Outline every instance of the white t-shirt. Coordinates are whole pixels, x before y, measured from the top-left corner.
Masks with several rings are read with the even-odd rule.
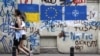
[[[20,32],[22,35],[27,33],[26,32],[25,30],[24,30],[20,30]],[[22,23],[21,27],[25,27],[25,22],[23,20]]]

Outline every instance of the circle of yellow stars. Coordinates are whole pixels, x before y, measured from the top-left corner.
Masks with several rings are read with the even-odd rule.
[[[47,8],[45,14],[48,19],[51,19],[56,18],[56,17],[58,13],[56,9],[52,7],[48,7],[50,8]],[[48,13],[49,10],[51,10],[55,11],[55,15],[53,16],[49,16]]]

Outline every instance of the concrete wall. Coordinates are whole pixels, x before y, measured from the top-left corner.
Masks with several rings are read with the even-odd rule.
[[[70,52],[70,48],[72,45],[75,49],[75,52],[78,53],[97,53],[97,51],[99,47],[98,48],[99,44],[98,45],[99,41],[98,36],[99,27],[97,26],[92,26],[94,25],[90,26],[88,23],[88,26],[84,25],[84,22],[86,23],[87,22],[89,23],[93,21],[96,22],[96,21],[99,22],[98,17],[98,6],[99,8],[98,3],[87,3],[88,12],[87,10],[88,16],[87,15],[88,20],[86,21],[72,21],[68,21],[68,25],[67,23],[68,26],[64,28],[64,30],[66,37],[59,37],[58,35],[57,40],[57,46],[59,51],[63,53],[69,53]],[[96,15],[92,16],[93,12],[95,14]],[[89,12],[92,11],[92,13]]]
[[[52,31],[49,32],[45,30],[47,29],[45,29],[39,33],[41,33],[41,35],[48,35],[49,33],[50,36],[55,35],[57,36],[57,47],[59,52],[65,53],[69,53],[70,52],[70,48],[71,46],[75,47],[75,52],[78,53],[98,53],[98,47],[99,49],[98,43],[99,43],[98,39],[99,41],[98,37],[98,33],[99,29],[98,25],[94,26],[95,25],[90,25],[89,22],[90,23],[94,24],[98,22],[99,22],[98,11],[99,13],[99,4],[97,0],[96,1],[92,0],[94,1],[90,0],[87,0],[87,19],[89,19],[85,21],[81,20],[83,21],[79,20],[71,21],[66,20],[68,21],[63,21],[62,23],[65,27],[64,26],[64,30],[66,37],[60,37],[58,36],[60,32],[62,29],[61,27],[57,27],[53,28],[57,31],[51,32]],[[85,25],[88,23],[88,25],[89,26]],[[93,22],[94,20],[94,23]]]
[[[0,8],[1,6],[0,11],[0,20],[1,18],[0,23],[0,53],[11,53],[12,52],[13,40],[14,34],[14,30],[9,28],[10,25],[13,25],[14,21],[13,23],[13,19],[16,17],[13,16],[13,12],[15,8],[16,9],[18,4],[18,0],[9,0],[11,1],[7,0],[0,0]],[[25,44],[28,48],[33,50],[35,54],[36,53],[39,53],[40,52],[40,48],[39,50],[40,47],[40,44],[39,39],[40,41],[40,36],[38,34],[34,33],[36,30],[37,29],[33,29],[31,28],[34,26],[31,25],[33,24],[29,23],[31,24],[29,27],[27,27],[27,41],[25,41]],[[25,0],[21,0],[23,1]]]
[[[69,53],[71,51],[69,50],[72,45],[75,48],[75,53],[98,53],[99,52],[100,53],[100,42],[99,42],[99,36],[100,36],[99,31],[100,30],[100,27],[99,27],[100,22],[99,22],[99,16],[100,16],[99,9],[100,9],[100,4],[98,3],[98,0],[87,0],[86,6],[87,5],[87,20],[83,21],[83,20],[74,20],[74,21],[69,20],[69,21],[67,20],[67,21],[54,21],[54,24],[53,25],[55,25],[53,28],[50,25],[49,23],[45,25],[45,22],[42,22],[42,21],[39,22],[38,23],[31,23],[31,22],[29,22],[29,27],[27,27],[27,37],[29,38],[28,39],[25,43],[27,47],[30,48],[30,44],[32,45],[32,48],[34,52],[36,52],[39,53],[40,52],[40,48],[57,48],[59,52],[62,52],[62,53]],[[11,2],[9,2],[9,4],[7,4],[7,6],[5,6],[6,4],[5,3],[3,3],[4,0],[0,1],[0,7],[2,8],[0,9],[0,18],[1,20],[0,20],[0,35],[1,37],[0,37],[0,53],[11,53],[12,47],[11,47],[13,42],[12,42],[13,36],[12,35],[13,35],[13,30],[12,30],[9,28],[9,25],[11,25],[12,21],[13,18],[15,18],[12,15],[14,8],[17,8],[17,5],[20,3],[19,0],[17,1],[18,3],[17,4],[15,0],[11,0]],[[55,4],[52,4],[52,3],[46,3],[45,1],[42,2],[42,1],[39,1],[37,2],[37,0],[33,0],[33,4],[36,2],[36,4],[39,4],[39,5],[44,4],[44,5],[52,5],[55,6],[55,5],[60,5],[60,3],[62,3],[62,2],[59,2],[59,0],[57,0]],[[40,32],[40,35],[38,35],[36,37],[34,36],[34,32],[37,31],[38,28],[40,31],[39,32]],[[62,37],[59,37],[60,32],[61,33],[62,30],[64,30],[64,33],[66,36],[65,37],[62,36]],[[15,3],[13,4],[13,1],[14,1]],[[13,4],[13,5],[9,5],[9,4]],[[51,22],[51,21],[48,21],[48,22]],[[90,25],[90,22],[92,25]],[[15,4],[15,6],[13,6]],[[24,0],[21,0],[24,1]],[[3,11],[2,11],[3,8]],[[30,1],[32,1],[30,0]],[[34,2],[34,1],[36,1]],[[23,3],[25,3],[23,2]],[[84,22],[86,22],[84,23]],[[27,25],[28,26],[28,24]],[[40,36],[42,36],[40,37]],[[72,4],[73,5],[73,4]],[[3,7],[2,6],[3,6]],[[63,15],[63,14],[62,14]],[[64,19],[64,18],[63,18]],[[97,24],[98,23],[98,24]],[[42,27],[42,28],[41,28]],[[52,37],[53,36],[53,37]],[[35,41],[35,42],[34,42]],[[93,51],[92,50],[93,50]]]
[[[100,31],[98,31],[98,53],[100,53],[100,38],[99,38],[100,37]],[[99,12],[98,13],[99,13],[99,18],[100,18],[100,1],[99,1]],[[99,19],[100,20],[100,19]]]

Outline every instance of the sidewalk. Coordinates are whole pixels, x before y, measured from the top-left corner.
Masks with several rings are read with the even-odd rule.
[[[36,54],[34,55],[30,55],[33,56],[70,56],[70,54]],[[73,56],[100,56],[100,54],[76,54]],[[0,56],[12,56],[12,54],[0,54]],[[19,55],[17,56],[27,56],[23,54]]]

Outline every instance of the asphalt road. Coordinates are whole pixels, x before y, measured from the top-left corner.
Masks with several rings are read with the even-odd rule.
[[[33,56],[70,56],[70,54],[33,54],[35,55],[30,55]],[[76,54],[73,56],[100,56],[100,54]],[[10,54],[0,54],[0,56],[13,56]],[[19,55],[17,56],[27,56],[23,54]]]

